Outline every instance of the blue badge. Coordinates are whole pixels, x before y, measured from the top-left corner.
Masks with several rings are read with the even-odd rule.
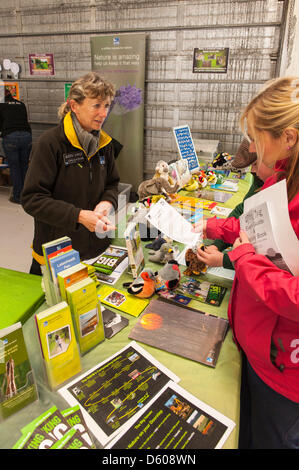
[[[100,163],[101,165],[105,165],[105,156],[104,155],[100,155],[99,157]]]

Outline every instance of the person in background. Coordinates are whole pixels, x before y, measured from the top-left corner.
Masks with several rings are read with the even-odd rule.
[[[34,146],[31,154],[29,167],[26,177],[22,197],[22,204],[25,211],[34,217],[33,261],[30,270],[31,274],[41,274],[40,265],[45,263],[42,251],[42,244],[66,236],[71,237],[73,249],[79,251],[81,260],[93,258],[109,246],[109,237],[97,237],[94,230],[105,232],[115,229],[108,217],[110,210],[117,207],[119,175],[115,163],[112,138],[101,129],[115,92],[113,85],[106,81],[97,72],[90,72],[77,80],[72,84],[67,102],[60,106],[58,113],[61,120],[59,125],[45,132]]]
[[[235,274],[228,309],[228,316],[235,342],[242,353],[242,365],[239,448],[299,449],[299,277],[275,265],[266,256],[256,253],[245,232],[240,229],[240,221],[231,217],[224,220],[209,219],[203,223],[204,236],[210,239],[220,238],[234,246],[228,256],[234,264]],[[249,104],[242,115],[241,122],[243,132],[247,133],[250,143],[249,150],[258,154],[257,166],[261,160],[267,167],[275,170],[273,176],[267,179],[262,190],[285,178],[288,197],[288,209],[291,223],[295,233],[299,238],[299,78],[282,77],[271,81]],[[198,250],[198,258],[206,263],[206,255],[202,250]]]
[[[244,138],[241,143],[236,153],[236,155],[232,163],[233,169],[240,169],[249,167],[251,164],[251,172],[253,177],[253,181],[242,202],[237,205],[228,216],[238,218],[242,215],[244,208],[244,201],[248,198],[256,193],[261,188],[268,177],[272,176],[274,170],[268,167],[261,162],[257,166],[257,153],[249,153],[249,142],[247,138]],[[205,252],[208,256],[207,257],[209,266],[221,267],[233,270],[234,266],[230,260],[228,253],[223,251],[231,247],[231,244],[225,243],[222,239],[214,240],[205,246]]]
[[[5,93],[4,102],[0,102],[0,126],[3,148],[9,167],[12,184],[12,193],[9,198],[10,202],[16,203],[20,204],[21,193],[23,188],[25,177],[28,167],[29,157],[32,145],[32,139],[31,128],[28,122],[27,110],[25,104],[17,99],[13,98],[9,90],[5,88]]]

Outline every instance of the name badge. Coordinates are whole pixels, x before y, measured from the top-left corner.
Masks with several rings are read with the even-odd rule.
[[[80,151],[78,152],[71,153],[65,154],[63,154],[63,158],[65,166],[69,166],[70,165],[84,162],[85,158],[82,152]]]
[[[103,155],[99,155],[99,160],[101,165],[105,165],[105,156]]]

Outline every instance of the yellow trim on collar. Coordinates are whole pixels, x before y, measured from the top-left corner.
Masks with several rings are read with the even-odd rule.
[[[68,140],[74,147],[78,148],[83,151],[86,156],[87,156],[79,141],[76,133],[74,128],[71,116],[71,112],[68,112],[64,118],[63,123],[64,127],[64,131]],[[110,143],[112,139],[106,132],[101,129],[100,131],[100,135],[99,146],[95,153],[100,149],[104,147]],[[90,159],[94,154],[87,158]]]
[[[43,256],[38,254],[39,253],[37,253],[32,249],[32,257],[41,265],[45,265],[45,260]],[[32,244],[31,247],[32,248]]]

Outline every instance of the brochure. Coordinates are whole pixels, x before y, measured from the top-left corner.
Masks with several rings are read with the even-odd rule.
[[[237,181],[225,180],[223,183],[219,184],[215,184],[210,186],[210,187],[215,189],[227,191],[236,192],[238,191],[238,183]]]
[[[235,426],[234,422],[219,412],[189,393],[177,384],[171,382],[162,389],[150,404],[144,408],[143,413],[139,418],[136,417],[133,424],[125,426],[122,432],[107,445],[106,449],[184,449],[220,449],[228,438]]]
[[[107,305],[123,312],[131,315],[135,317],[139,316],[140,314],[149,303],[149,299],[139,298],[129,293],[124,290],[114,288],[110,286],[105,285],[101,285],[98,290],[98,297],[101,303]]]
[[[149,212],[146,216],[146,219],[166,236],[178,242],[188,245],[196,246],[201,240],[202,234],[192,232],[192,224],[188,221],[173,207],[163,199],[160,199],[157,203],[151,205]]]
[[[225,217],[229,216],[229,215],[232,211],[232,209],[230,208],[228,208],[217,205],[218,206],[213,207],[211,211],[211,214],[218,216]]]
[[[179,382],[179,378],[160,363],[135,342],[131,342],[115,354],[92,368],[58,391],[71,406],[79,404],[84,418],[89,428],[100,444],[104,446],[122,430],[125,424],[131,425],[134,415],[137,419],[141,414],[145,405],[153,400],[169,381]]]
[[[97,257],[89,260],[85,261],[86,264],[90,264],[95,268],[96,272],[96,276],[98,280],[102,282],[107,284],[114,285],[120,277],[128,267],[128,253],[126,247],[123,247],[114,245],[110,245],[106,250]]]
[[[138,321],[134,326],[129,334],[129,338],[133,339],[157,348],[204,364],[212,367],[216,366],[218,358],[228,327],[228,320],[208,314],[188,306],[182,306],[159,298],[152,300]]]
[[[129,320],[118,313],[116,313],[102,306],[101,308],[102,310],[102,315],[104,326],[105,337],[109,339],[123,329],[129,324]]]
[[[191,298],[199,301],[205,303],[215,306],[220,306],[225,295],[227,290],[227,288],[217,284],[188,277],[183,277],[181,281],[177,289],[176,288],[176,293],[179,293]]]
[[[297,277],[299,274],[299,241],[291,223],[288,210],[288,203],[286,181],[283,180],[257,193],[244,201],[244,211],[240,218],[240,226],[247,234],[257,253],[267,256],[274,264],[280,268],[288,271]]]
[[[223,203],[227,202],[233,195],[231,194],[220,191],[209,190],[203,189],[204,190],[200,190],[198,196],[199,198],[206,199],[212,201]]]

